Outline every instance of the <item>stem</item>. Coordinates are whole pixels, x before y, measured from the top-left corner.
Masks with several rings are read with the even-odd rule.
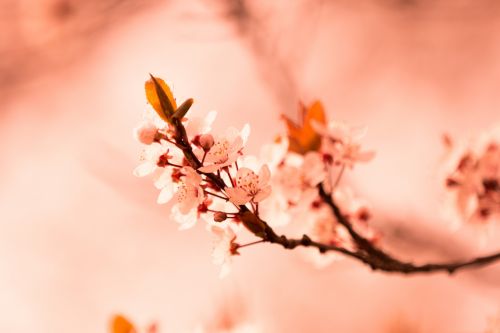
[[[168,165],[179,168],[183,168],[183,167],[182,165],[174,164],[176,163],[167,162],[167,166]]]
[[[343,175],[345,169],[345,165],[344,163],[341,167],[341,168],[337,177],[336,180],[332,186],[332,193],[335,188],[336,188],[340,181]]]
[[[224,197],[222,196],[207,190],[204,190],[205,193],[211,195],[215,197],[217,197],[226,201],[230,200],[226,197]]]
[[[262,243],[266,242],[262,239],[260,240],[259,240],[245,244],[241,245],[238,245],[237,248],[238,249],[261,243]]]
[[[236,185],[236,184],[231,175],[228,167],[225,167],[224,170],[228,176],[233,187],[237,186]]]
[[[209,152],[205,150],[202,158],[201,163],[203,166],[206,156],[207,156],[207,152]]]

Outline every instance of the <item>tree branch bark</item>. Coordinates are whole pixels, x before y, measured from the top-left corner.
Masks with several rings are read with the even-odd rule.
[[[367,265],[373,270],[378,270],[391,273],[412,274],[422,273],[445,272],[452,274],[457,271],[467,268],[479,267],[491,264],[500,259],[500,252],[464,261],[437,263],[430,263],[419,265],[400,260],[385,252],[358,233],[347,218],[343,215],[340,209],[320,184],[317,190],[321,198],[330,208],[338,223],[345,227],[356,246],[357,250],[351,250],[346,248],[314,241],[306,235],[299,239],[289,238],[284,235],[278,235],[267,222],[262,220],[248,209],[245,205],[238,206],[239,216],[251,216],[252,220],[256,222],[256,228],[247,228],[264,242],[281,245],[283,248],[291,250],[300,247],[310,247],[317,248],[321,253],[336,252],[355,259]],[[190,166],[196,170],[203,165],[196,156],[193,151],[185,129],[181,121],[174,118],[172,124],[176,130],[174,140],[182,151]],[[199,173],[205,176],[222,191],[226,186],[224,180],[218,175],[211,173]]]

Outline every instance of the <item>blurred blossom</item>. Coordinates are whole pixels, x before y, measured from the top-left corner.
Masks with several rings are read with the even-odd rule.
[[[447,210],[452,213],[452,217],[466,223],[485,225],[495,223],[500,218],[500,127],[492,130],[483,132],[479,138],[471,142],[457,143],[456,148],[451,142],[449,168],[446,174],[445,184],[448,193],[450,206]]]

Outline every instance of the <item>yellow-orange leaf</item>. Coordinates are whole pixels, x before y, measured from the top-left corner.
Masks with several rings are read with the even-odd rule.
[[[116,315],[112,318],[111,325],[111,333],[137,333],[137,332],[133,324],[123,316],[121,315]]]
[[[300,154],[305,154],[310,151],[317,151],[321,145],[321,138],[319,134],[315,132],[312,126],[312,122],[315,121],[321,124],[326,124],[326,118],[323,106],[320,101],[316,101],[308,107],[301,106],[301,110],[302,124],[297,124],[287,117],[283,116],[286,123],[289,142],[289,146],[288,150]]]
[[[153,107],[158,114],[164,121],[168,122],[168,118],[177,108],[176,102],[174,98],[171,89],[161,78],[152,78],[145,82],[145,88],[146,96],[148,101]],[[162,106],[162,100],[161,91],[160,94],[157,90],[157,86],[154,81],[154,79],[167,98],[167,100],[163,100],[164,104]]]

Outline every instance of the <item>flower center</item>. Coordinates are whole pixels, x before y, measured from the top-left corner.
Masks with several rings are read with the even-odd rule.
[[[212,147],[209,152],[209,154],[214,163],[219,164],[225,163],[228,159],[229,146],[229,142],[226,140],[220,140],[215,143]]]
[[[250,195],[254,195],[258,193],[259,191],[258,186],[259,176],[252,172],[246,172],[245,174],[241,175],[238,176],[236,180],[238,187],[242,189]]]

